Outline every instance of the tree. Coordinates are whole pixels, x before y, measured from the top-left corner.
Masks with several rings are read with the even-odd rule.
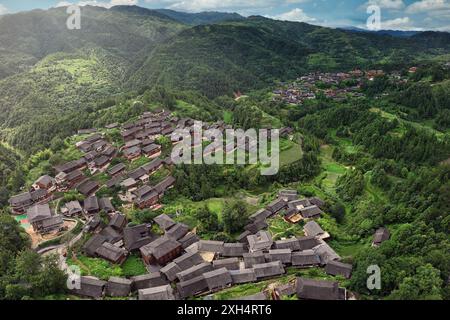
[[[41,298],[51,294],[56,294],[65,292],[67,277],[63,271],[58,268],[58,255],[53,255],[44,257],[29,249],[22,251],[16,258],[15,267],[13,271],[13,279],[12,283],[17,284],[6,288],[8,298],[18,298],[13,296],[18,293],[25,296],[24,291],[28,291],[27,294],[32,297]]]
[[[221,228],[218,217],[216,213],[210,211],[206,204],[205,206],[201,207],[195,214],[196,217],[199,222],[199,224],[198,229],[200,233],[216,233],[221,230]]]
[[[247,224],[248,212],[246,204],[240,200],[235,201],[227,202],[224,209],[223,215],[223,219],[224,227],[225,231],[231,234],[242,231],[243,227]]]
[[[336,190],[338,194],[343,200],[348,201],[352,201],[356,197],[362,194],[364,190],[365,184],[364,177],[361,171],[357,170],[353,170],[348,172],[342,176],[338,178],[336,185]]]
[[[8,252],[10,254],[14,257],[17,253],[25,248],[30,244],[28,235],[25,232],[15,220],[9,215],[5,213],[0,211],[0,251]],[[0,271],[2,266],[0,264]]]
[[[410,277],[406,277],[399,286],[398,289],[393,291],[389,298],[393,300],[442,300],[441,291],[442,281],[440,277],[440,272],[429,264],[427,264],[418,268],[416,274]]]

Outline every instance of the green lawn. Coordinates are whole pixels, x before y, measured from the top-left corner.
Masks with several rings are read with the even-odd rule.
[[[286,140],[281,140],[280,147],[280,166],[284,166],[297,161],[301,159],[303,155],[303,153],[300,145],[294,142]]]
[[[122,272],[123,276],[128,277],[136,276],[141,275],[147,274],[148,272],[140,256],[135,254],[133,254],[128,257],[121,267],[122,267]]]
[[[89,275],[97,277],[103,280],[108,280],[112,276],[119,277],[123,275],[122,270],[120,266],[114,265],[105,260],[98,258],[92,258],[82,255],[78,255],[76,259],[70,258],[67,259],[67,265],[77,265],[81,270],[81,275]]]
[[[288,238],[294,236],[302,236],[304,235],[302,227],[303,225],[302,223],[292,224],[286,221],[280,216],[275,217],[267,220],[269,226],[269,230],[272,235],[274,240],[278,240],[284,238]]]
[[[134,254],[129,256],[125,262],[121,266],[115,265],[103,259],[97,258],[93,258],[89,257],[79,254],[76,259],[70,258],[67,259],[68,265],[77,265],[81,270],[82,275],[88,275],[97,277],[103,280],[108,280],[110,276],[123,277],[129,277],[146,274],[148,272],[142,260],[139,256]]]
[[[335,185],[338,178],[344,174],[348,170],[345,166],[335,161],[332,157],[333,147],[327,145],[321,146],[321,154],[322,166],[324,170],[318,179],[320,180],[322,188],[327,192],[334,194],[335,190]]]

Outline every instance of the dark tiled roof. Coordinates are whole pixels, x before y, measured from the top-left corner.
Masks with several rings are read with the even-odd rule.
[[[199,264],[204,263],[204,261],[201,256],[197,253],[196,253],[190,252],[192,253],[186,253],[173,261],[176,265],[177,264],[180,269],[180,272],[187,269]]]
[[[84,182],[77,186],[77,190],[82,194],[86,196],[90,195],[98,189],[99,185],[96,181],[88,180],[84,181]]]
[[[379,228],[375,233],[373,242],[375,245],[379,245],[383,242],[389,240],[390,236],[388,229],[384,228]]]
[[[254,265],[253,268],[258,279],[271,277],[278,276],[284,274],[285,271],[283,266],[281,262],[279,261],[274,261],[276,262],[271,262],[267,263]]]
[[[255,265],[260,264],[262,264],[266,262],[264,253],[262,252],[256,252],[252,253],[245,253],[243,256],[246,269],[247,268],[251,268]]]
[[[177,284],[177,289],[182,299],[193,296],[206,290],[207,290],[208,286],[206,280],[203,276],[203,274],[201,275],[186,281],[181,281],[181,282]]]
[[[161,214],[153,219],[158,225],[162,230],[167,230],[176,224],[174,220],[167,215],[165,214]]]
[[[110,175],[114,175],[126,169],[126,168],[125,164],[121,163],[118,164],[114,166],[109,169],[108,168],[108,172]]]
[[[286,207],[287,206],[287,202],[282,199],[276,199],[267,206],[267,209],[273,213],[274,214],[280,211]]]
[[[318,223],[314,221],[310,221],[305,224],[304,229],[305,233],[309,236],[317,236],[323,234],[324,232]]]
[[[307,207],[299,210],[301,215],[305,218],[314,218],[318,217],[323,213],[321,209],[317,206],[314,205],[314,206]]]
[[[192,245],[192,244],[196,243],[201,240],[200,239],[196,234],[192,233],[188,233],[182,238],[178,240],[182,245],[183,249],[185,249]]]
[[[256,233],[261,230],[268,228],[268,225],[266,221],[264,220],[258,220],[254,222],[245,226],[245,230],[247,230],[251,232],[252,234]]]
[[[289,249],[292,251],[297,251],[301,250],[300,243],[298,239],[296,238],[290,238],[290,239],[275,241],[275,243],[274,245],[276,249]]]
[[[302,299],[317,300],[339,300],[339,292],[338,283],[329,281],[313,280],[301,278],[298,278],[296,288],[297,296]]]
[[[177,274],[177,278],[181,281],[186,281],[201,275],[205,273],[206,272],[212,271],[213,269],[212,265],[209,263],[204,262],[204,263],[199,264],[185,270],[178,273]]]
[[[170,176],[169,176],[155,186],[154,188],[158,194],[162,194],[163,193],[168,189],[175,184],[176,180],[174,177]]]
[[[114,277],[110,277],[106,285],[106,290],[105,292],[107,296],[116,297],[127,297],[131,292],[131,286],[132,282],[129,280],[124,278]]]
[[[99,205],[100,209],[104,211],[109,213],[110,212],[114,212],[115,210],[114,206],[112,204],[110,199],[108,198],[101,198],[99,201]]]
[[[254,221],[263,220],[264,220],[270,217],[272,214],[273,213],[266,209],[261,209],[254,214],[250,216],[250,219]]]
[[[152,256],[156,259],[159,259],[167,255],[177,249],[177,248],[182,247],[180,243],[172,239],[165,237],[160,237],[152,242],[140,248],[141,254],[145,256]]]
[[[222,268],[220,269],[219,269],[204,273],[203,275],[207,283],[209,291],[225,288],[232,283],[232,279],[230,274],[228,270],[226,268]]]
[[[225,243],[223,247],[223,249],[222,256],[227,257],[242,257],[244,253],[248,251],[247,247],[242,243]]]
[[[273,250],[269,250],[269,253],[270,261],[280,261],[284,264],[290,264],[291,262],[292,251],[289,249],[275,249]]]
[[[182,271],[178,266],[178,265],[173,262],[170,263],[165,266],[166,267],[161,268],[160,272],[164,274],[170,282],[171,281],[175,281],[177,278],[177,274]]]
[[[96,196],[92,196],[87,198],[84,200],[84,210],[87,211],[95,211],[99,210],[99,206],[98,199]]]
[[[250,269],[230,270],[230,274],[232,278],[233,283],[236,284],[241,284],[245,283],[256,282],[257,280],[256,275],[252,267]]]
[[[240,266],[240,263],[238,258],[226,258],[228,259],[214,260],[213,263],[213,267],[214,269],[218,269],[225,268],[229,270],[239,270]]]
[[[83,247],[83,251],[88,255],[92,257],[94,257],[98,248],[102,246],[102,244],[106,242],[107,238],[104,236],[97,234],[95,234],[85,243]]]
[[[307,236],[303,237],[297,238],[300,246],[300,250],[308,250],[313,248],[319,245],[320,243],[319,239],[318,241],[314,236]]]
[[[147,274],[136,276],[131,278],[131,279],[133,283],[133,290],[136,291],[140,289],[144,289],[149,288],[161,286],[168,284],[168,280],[159,272],[155,272]]]
[[[224,249],[224,242],[218,241],[204,240],[200,240],[198,243],[198,247],[199,251],[207,252],[222,253]]]
[[[312,250],[304,250],[306,251],[296,252],[292,253],[292,265],[298,267],[303,267],[316,266],[320,265],[321,261],[319,256]]]
[[[174,293],[173,294],[173,289],[169,284],[163,286],[145,289],[143,289],[138,291],[139,300],[156,300],[160,301],[175,300]]]
[[[122,214],[118,213],[117,213],[113,215],[108,225],[117,230],[121,230],[125,225],[127,221],[126,216]]]
[[[98,256],[105,259],[117,264],[123,261],[125,257],[127,252],[125,250],[115,246],[107,242],[105,242],[95,251]]]
[[[325,272],[328,274],[336,276],[339,275],[343,276],[348,279],[351,277],[352,269],[352,265],[336,261],[329,261],[325,268]]]
[[[124,240],[125,248],[129,251],[140,249],[143,246],[151,242],[154,238],[146,224],[142,224],[137,226],[129,227],[124,228]]]
[[[42,205],[36,205],[27,209],[27,218],[30,223],[34,223],[40,221],[51,218],[52,216],[52,212],[48,204],[44,204]]]
[[[82,276],[80,279],[80,289],[77,289],[73,290],[74,293],[80,295],[93,298],[99,298],[103,296],[103,290],[106,284],[107,283],[96,278]]]

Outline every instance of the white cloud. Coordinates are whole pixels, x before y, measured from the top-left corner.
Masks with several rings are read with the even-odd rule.
[[[416,27],[413,20],[409,17],[399,17],[401,18],[397,18],[388,20],[382,20],[381,23],[381,30],[388,30],[409,31],[422,31],[425,29],[420,27]],[[363,29],[367,29],[367,25],[357,25],[357,27]],[[428,28],[431,29],[435,29],[433,28]]]
[[[81,6],[91,5],[92,6],[97,6],[106,8],[110,8],[114,6],[121,5],[138,5],[139,1],[140,0],[112,0],[108,2],[92,0],[93,1],[82,1],[74,2],[62,1],[57,4],[56,7],[69,6],[75,4]]]
[[[155,8],[160,7],[167,8],[175,10],[191,12],[208,11],[240,11],[241,13],[248,12],[257,12],[263,9],[271,10],[271,9],[285,5],[289,5],[309,2],[312,0],[145,0],[146,3]]]
[[[0,15],[2,15],[8,13],[8,10],[4,5],[0,4]]]
[[[418,30],[421,28],[415,28],[413,25],[413,21],[408,17],[400,17],[402,18],[398,18],[390,20],[386,20],[381,22],[381,28],[384,30]]]
[[[303,10],[299,8],[296,8],[290,11],[273,17],[274,19],[286,21],[303,22],[312,22],[316,21],[316,19],[308,16]]]
[[[202,11],[207,10],[226,10],[239,9],[258,8],[275,3],[275,1],[269,0],[259,1],[225,0],[194,0],[172,1],[163,1],[168,3],[168,8],[176,10],[184,10],[192,12]]]
[[[415,2],[414,3],[407,7],[406,12],[409,13],[414,14],[423,13],[427,13],[439,11],[445,11],[450,10],[450,2],[447,0],[423,0]]]
[[[404,8],[405,6],[403,0],[370,0],[363,6],[366,7],[367,7],[371,5],[376,5],[380,7],[380,8],[387,9],[399,10]]]

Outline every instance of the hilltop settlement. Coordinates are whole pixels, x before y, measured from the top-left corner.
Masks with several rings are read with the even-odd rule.
[[[280,190],[277,198],[264,208],[251,215],[247,225],[235,243],[227,243],[220,241],[203,240],[185,224],[177,223],[170,215],[162,214],[153,219],[153,223],[135,224],[119,208],[115,208],[110,198],[95,196],[99,189],[107,188],[116,192],[125,207],[156,210],[162,207],[161,200],[167,191],[176,185],[176,180],[170,173],[174,166],[169,157],[162,159],[162,148],[157,142],[163,136],[174,145],[180,141],[170,136],[176,128],[190,128],[194,123],[193,119],[178,119],[163,109],[142,114],[138,121],[122,125],[112,124],[105,129],[121,128],[121,146],[114,145],[101,133],[94,130],[84,130],[79,132],[83,139],[75,144],[84,155],[78,159],[55,167],[56,177],[42,176],[33,184],[31,189],[13,197],[9,201],[12,215],[24,215],[31,226],[29,233],[56,237],[65,232],[64,220],[75,219],[83,223],[82,233],[89,238],[82,246],[82,253],[89,257],[103,259],[115,265],[121,265],[131,254],[140,256],[149,273],[128,278],[111,277],[106,281],[87,275],[81,276],[78,287],[72,290],[73,294],[86,298],[119,297],[136,297],[141,300],[157,300],[186,299],[210,294],[232,286],[258,282],[282,276],[290,269],[323,268],[327,274],[348,279],[352,273],[352,265],[342,262],[340,257],[326,241],[331,237],[316,221],[323,213],[325,202],[316,197],[301,199],[296,190]],[[299,277],[293,282],[277,287],[271,292],[264,292],[240,299],[262,300],[271,298],[278,299],[294,295],[301,299],[345,300],[353,296],[336,281],[314,280]],[[274,241],[268,229],[268,220],[279,217],[292,224],[304,223],[304,236]],[[82,195],[84,200],[71,200],[58,207],[58,202],[65,193],[74,191]],[[389,238],[388,230],[378,230],[374,238],[374,247]],[[131,170],[126,169],[141,157],[146,158],[145,164]],[[214,123],[209,126],[223,130],[229,127],[221,123]],[[150,181],[160,171],[165,172],[154,185]],[[102,183],[96,178],[100,175],[108,176]]]

